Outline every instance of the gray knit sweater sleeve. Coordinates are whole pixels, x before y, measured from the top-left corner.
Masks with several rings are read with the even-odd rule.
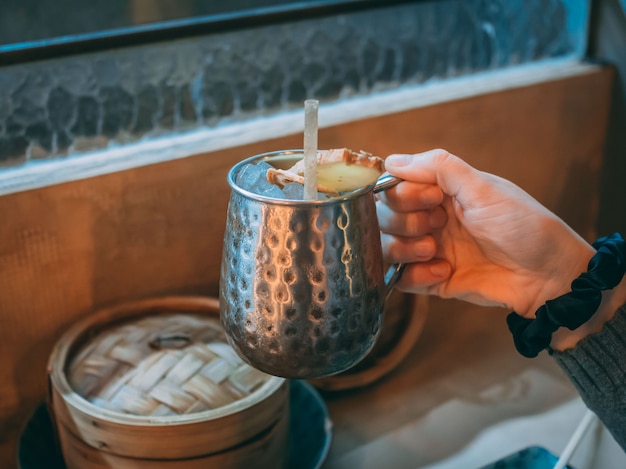
[[[600,419],[623,449],[626,451],[626,304],[617,311],[614,318],[606,324],[601,332],[591,335],[580,341],[574,349],[559,352],[551,351],[552,355],[558,364],[569,377],[579,392],[584,402]]]

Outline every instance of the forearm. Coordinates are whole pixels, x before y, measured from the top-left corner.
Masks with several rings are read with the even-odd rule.
[[[534,299],[545,304],[532,316],[524,318],[513,313],[506,318],[518,349],[524,356],[532,357],[545,347],[569,377],[587,405],[602,421],[615,437],[619,444],[626,450],[626,363],[626,313],[625,242],[619,234],[597,240],[592,246],[597,250],[588,263],[586,270],[578,277],[564,270],[563,283],[553,290],[539,289]],[[576,256],[571,256],[570,261],[578,262],[577,271],[588,256],[584,249]],[[569,285],[570,291],[564,292]]]
[[[599,332],[591,333],[579,339],[574,347],[561,351],[551,350],[551,354],[557,363],[568,376],[589,408],[596,413],[602,422],[613,435],[618,443],[626,450],[626,368],[624,360],[626,356],[626,305],[618,308],[617,313],[604,315],[600,310],[601,317],[613,316],[607,321],[594,327],[600,327]],[[610,302],[607,297],[607,303],[601,307],[607,309]],[[622,281],[619,290],[624,290]]]
[[[602,292],[602,300],[598,309],[588,322],[573,331],[563,328],[558,329],[552,336],[552,340],[549,347],[555,351],[562,351],[573,348],[579,341],[588,336],[599,332],[603,329],[604,325],[614,317],[616,312],[621,306],[626,304],[626,275],[616,288]]]
[[[623,277],[626,270],[626,242],[618,232],[608,236],[600,238],[591,245],[596,251],[587,264],[586,270],[577,276],[571,273],[571,269],[564,270],[564,275],[558,277],[557,288],[548,291],[547,296],[545,287],[538,288],[530,297],[543,303],[534,313],[529,313],[525,316],[515,312],[507,316],[507,323],[513,335],[515,346],[521,354],[527,357],[535,357],[541,350],[551,347],[556,350],[565,350],[574,346],[585,337],[601,330],[604,324],[613,317],[615,310],[626,302],[626,282]],[[587,257],[586,249],[569,259],[578,264]],[[579,265],[575,271],[582,270]]]

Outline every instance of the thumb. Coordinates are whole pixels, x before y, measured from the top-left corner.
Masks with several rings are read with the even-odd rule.
[[[444,150],[437,149],[423,153],[411,155],[403,154],[390,155],[385,161],[385,168],[390,174],[412,182],[427,184],[437,184],[446,195],[457,197],[462,188],[476,181],[479,171],[475,169],[458,157]]]

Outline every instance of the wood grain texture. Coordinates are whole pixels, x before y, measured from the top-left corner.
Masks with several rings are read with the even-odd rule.
[[[46,393],[46,360],[55,341],[70,324],[97,308],[122,301],[156,295],[195,293],[215,295],[217,291],[224,225],[229,192],[225,177],[229,168],[244,157],[268,151],[302,147],[302,135],[293,135],[215,152],[0,197],[0,449],[0,466],[13,465],[15,438],[26,417]],[[479,168],[513,180],[561,216],[586,238],[593,237],[597,209],[598,176],[601,166],[612,76],[611,69],[599,68],[593,72],[373,118],[322,129],[319,135],[320,148],[343,147],[366,150],[383,156],[399,152],[413,153],[440,146],[461,156]]]

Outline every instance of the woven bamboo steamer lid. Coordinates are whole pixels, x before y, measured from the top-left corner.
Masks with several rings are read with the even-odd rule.
[[[355,366],[345,372],[325,378],[310,380],[311,384],[321,390],[328,391],[337,391],[360,388],[370,385],[382,379],[396,369],[411,352],[422,333],[428,312],[428,295],[414,295],[394,290],[386,301],[380,334],[373,348],[363,360]]]
[[[254,461],[255,448],[274,448],[278,468],[287,451],[288,384],[286,380],[259,372],[243,362],[229,345],[219,322],[219,303],[217,299],[200,297],[168,297],[138,301],[99,311],[70,328],[57,343],[49,359],[50,400],[57,430],[64,452],[69,451],[82,462],[68,467],[143,467],[135,465],[137,460],[150,460],[149,468],[175,461],[177,467],[196,468],[190,461],[220,454],[234,465],[221,467],[243,467],[242,461]],[[112,458],[121,459],[115,464],[109,464]],[[119,461],[131,461],[125,465]]]

